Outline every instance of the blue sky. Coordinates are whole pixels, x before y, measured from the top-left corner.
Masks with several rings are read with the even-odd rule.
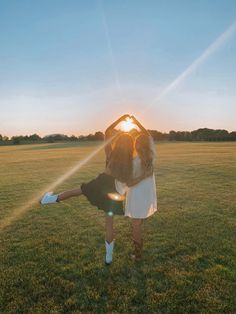
[[[236,36],[235,32],[202,64],[178,86],[149,108],[153,99],[177,77],[217,39],[236,19],[236,0],[164,0],[119,0],[90,0],[86,1],[74,0],[20,0],[0,0],[0,134],[8,135],[37,133],[43,135],[52,133],[83,134],[105,129],[110,122],[120,115],[127,112],[135,115],[149,128],[162,131],[177,130],[190,130],[202,127],[235,129],[236,105]]]

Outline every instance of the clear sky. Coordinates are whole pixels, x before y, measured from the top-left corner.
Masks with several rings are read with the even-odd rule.
[[[43,135],[52,133],[85,134],[99,130],[103,131],[118,116],[127,112],[135,115],[149,128],[162,131],[177,130],[191,130],[202,127],[217,128],[224,128],[230,131],[235,130],[236,112],[236,32],[232,33],[226,41],[177,86],[151,106],[149,104],[221,35],[236,21],[236,0],[230,0],[88,0],[0,0],[0,134],[11,136],[15,135],[36,133]]]

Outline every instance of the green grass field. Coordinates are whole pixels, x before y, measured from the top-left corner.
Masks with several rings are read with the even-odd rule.
[[[116,241],[113,264],[109,267],[104,266],[104,214],[90,205],[84,197],[53,205],[41,207],[37,204],[6,228],[0,230],[0,313],[172,313],[236,313],[236,250],[235,246],[236,234],[235,192],[236,180],[235,162],[236,152],[236,143],[159,143],[157,147],[156,175],[159,211],[153,216],[144,221],[144,260],[136,264],[128,258],[132,249],[131,236],[131,222],[129,218],[115,217]],[[17,208],[26,203],[41,190],[94,150],[97,144],[90,143],[78,145],[60,144],[0,147],[0,226]],[[104,155],[102,151],[96,157],[59,187],[56,192],[76,187],[84,181],[88,181],[104,169]]]

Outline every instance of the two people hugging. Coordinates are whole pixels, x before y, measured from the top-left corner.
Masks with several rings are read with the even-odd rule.
[[[105,264],[109,266],[112,262],[114,244],[114,236],[113,219],[114,215],[123,215],[132,218],[132,232],[134,248],[134,252],[130,256],[136,261],[141,260],[143,248],[142,225],[142,220],[154,214],[157,210],[157,204],[156,187],[154,173],[155,148],[152,137],[149,133],[134,116],[125,114],[108,127],[105,133],[105,145],[106,165],[104,171],[95,178],[89,182],[81,184],[81,186],[75,189],[56,194],[47,191],[40,201],[42,205],[55,203],[64,201],[72,197],[86,196],[89,202],[100,210],[105,211],[105,246],[106,250],[105,259]],[[116,127],[124,122],[131,125],[131,130],[124,128],[125,131],[117,131]]]

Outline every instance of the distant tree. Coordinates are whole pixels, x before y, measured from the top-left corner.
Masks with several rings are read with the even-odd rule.
[[[87,138],[83,135],[80,135],[78,138],[79,141],[85,141],[86,139]]]
[[[33,134],[31,135],[27,138],[31,141],[37,141],[41,140],[41,137],[40,136],[36,134]]]
[[[79,139],[74,135],[73,135],[69,137],[69,140],[72,141],[77,141]]]
[[[195,130],[191,132],[193,140],[199,140],[197,141],[206,140],[210,140],[208,139],[212,138],[212,133],[211,131],[213,130],[206,128],[202,128]]]
[[[0,145],[6,145],[10,143],[9,138],[6,136],[0,134]]]
[[[22,141],[24,138],[23,136],[13,136],[11,139],[12,143],[15,145],[19,145]]]
[[[96,141],[103,141],[104,139],[104,134],[101,132],[99,131],[95,133],[94,138]]]
[[[172,140],[170,141],[175,140],[176,140],[176,132],[172,130],[169,132],[169,140]]]
[[[215,130],[215,139],[220,141],[224,141],[228,140],[229,136],[229,134],[227,130],[221,129],[223,130]]]
[[[236,131],[232,131],[234,132],[229,133],[229,140],[234,141],[236,141]]]
[[[88,142],[89,141],[94,141],[95,139],[94,135],[92,134],[90,134],[86,136]]]
[[[50,143],[54,143],[55,141],[55,139],[51,136],[49,136],[46,138],[43,139],[47,141],[46,142]]]
[[[185,132],[184,133],[184,140],[188,141],[192,141],[192,137],[191,132],[187,131]]]
[[[154,141],[159,141],[167,139],[167,134],[164,133],[164,134],[158,131],[154,130],[148,130],[152,137],[153,137]]]
[[[52,135],[48,135],[43,138],[46,141],[50,143],[57,142],[64,141],[68,140],[68,136],[63,134],[50,134]]]

